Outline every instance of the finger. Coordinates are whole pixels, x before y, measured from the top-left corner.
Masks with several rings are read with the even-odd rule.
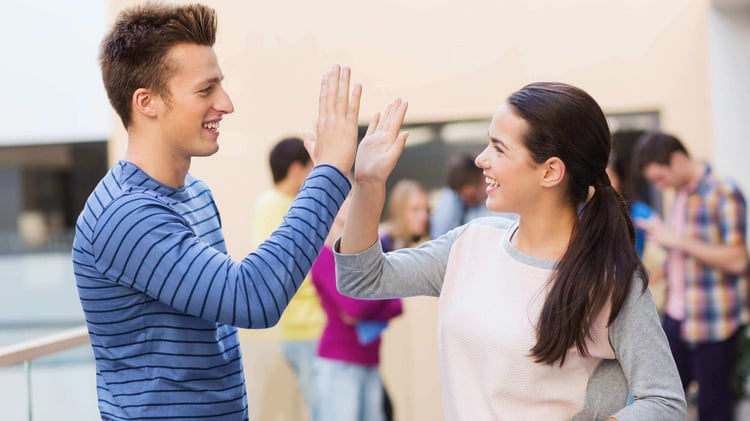
[[[390,113],[391,112],[392,104],[388,104],[385,109],[380,116],[376,128],[376,130],[383,130],[384,125],[387,117]]]
[[[327,109],[328,95],[327,83],[329,74],[329,72],[325,72],[322,76],[321,80],[321,84],[319,98],[319,105],[318,114],[319,118],[324,115]]]
[[[340,77],[337,81],[338,85],[338,94],[336,100],[337,107],[336,111],[338,115],[345,116],[348,111],[349,105],[349,85],[351,69],[348,67],[343,67],[340,73]]]
[[[360,107],[360,102],[362,94],[362,85],[359,83],[355,83],[352,93],[351,99],[349,103],[349,108],[348,112],[347,119],[352,120],[358,120],[358,116]]]
[[[398,110],[402,103],[400,97],[392,103],[387,116],[385,116],[385,121],[383,127],[384,130],[391,130],[393,126],[393,120]]]
[[[380,114],[381,113],[377,112],[372,117],[367,130],[365,136],[372,134],[377,126],[380,118]]]
[[[390,121],[388,126],[390,131],[396,132],[400,131],[404,120],[406,112],[408,108],[408,102],[405,101],[400,103],[396,109],[391,117],[391,121]]]
[[[326,111],[328,115],[333,115],[336,111],[336,106],[338,91],[338,81],[340,77],[340,68],[338,65],[334,65],[331,71],[329,72],[327,82],[327,92],[328,96],[327,105]]]

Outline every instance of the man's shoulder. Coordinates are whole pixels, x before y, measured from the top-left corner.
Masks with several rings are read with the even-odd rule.
[[[699,186],[698,191],[702,196],[718,195],[744,201],[744,195],[741,189],[735,180],[730,177],[723,177],[712,173],[705,178],[701,186]]]
[[[173,203],[165,196],[155,191],[142,187],[132,186],[124,189],[116,195],[105,205],[101,209],[95,217],[97,223],[96,225],[101,228],[102,223],[117,222],[136,217],[143,217],[147,214],[162,213],[176,214]]]

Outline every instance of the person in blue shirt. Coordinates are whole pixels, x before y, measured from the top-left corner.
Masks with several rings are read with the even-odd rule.
[[[656,213],[644,198],[648,187],[644,180],[632,169],[633,146],[643,132],[642,130],[622,130],[612,133],[613,146],[607,168],[607,172],[614,188],[622,195],[629,207],[630,215],[633,220],[648,220]],[[635,246],[638,256],[643,258],[645,247],[646,235],[645,230],[635,224]]]
[[[95,188],[78,219],[72,254],[76,281],[96,362],[97,391],[101,417],[106,420],[189,419],[233,420],[248,419],[247,395],[236,327],[265,328],[275,325],[319,253],[335,215],[352,187],[347,177],[355,156],[361,85],[349,86],[350,70],[336,66],[322,77],[317,138],[306,134],[306,145],[315,164],[280,227],[252,253],[237,262],[228,256],[219,213],[209,187],[189,172],[192,158],[213,155],[219,148],[219,129],[223,118],[234,111],[233,104],[222,83],[224,77],[213,49],[217,24],[215,10],[199,4],[181,5],[149,3],[123,10],[101,44],[100,59],[103,81],[110,101],[127,131],[128,145],[125,157],[114,165]],[[235,194],[246,194],[239,185]]]
[[[500,213],[489,210],[485,204],[486,198],[484,177],[481,169],[477,167],[472,156],[468,155],[457,155],[450,158],[446,164],[446,186],[440,190],[436,205],[430,215],[430,238],[436,238],[459,226],[479,217],[498,215],[516,219],[517,215],[509,213]]]

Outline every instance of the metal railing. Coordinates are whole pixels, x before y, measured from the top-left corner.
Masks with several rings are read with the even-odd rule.
[[[23,364],[26,381],[27,399],[28,408],[27,412],[29,421],[33,420],[32,407],[31,372],[31,361],[47,356],[85,345],[89,343],[89,337],[86,325],[81,327],[70,329],[51,335],[36,339],[25,341],[0,348],[0,368],[5,367]]]

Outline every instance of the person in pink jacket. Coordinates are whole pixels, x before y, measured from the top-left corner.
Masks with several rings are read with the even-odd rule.
[[[389,320],[403,313],[400,299],[364,300],[347,297],[338,292],[336,285],[335,263],[331,245],[340,234],[348,208],[348,198],[337,216],[323,249],[311,268],[311,277],[320,297],[322,306],[327,316],[327,322],[320,340],[317,359],[315,364],[317,393],[319,400],[313,420],[363,421],[385,421],[384,390],[379,371],[380,334]]]

